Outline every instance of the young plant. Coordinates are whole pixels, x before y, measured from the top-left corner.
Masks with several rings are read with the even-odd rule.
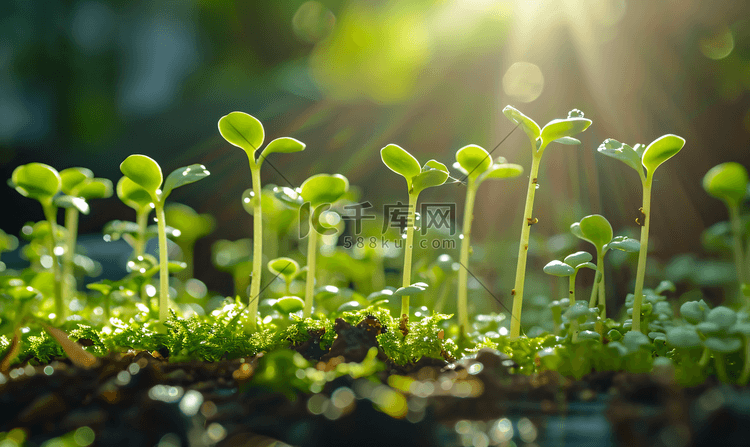
[[[148,192],[155,211],[158,227],[159,263],[160,280],[159,297],[159,321],[162,325],[167,319],[169,306],[168,300],[169,282],[168,257],[166,231],[165,204],[167,198],[175,188],[201,180],[210,174],[203,165],[196,164],[176,169],[164,181],[161,168],[157,162],[145,155],[136,154],[128,157],[121,163],[120,170],[128,179]]]
[[[305,144],[293,138],[285,137],[274,139],[261,151],[265,136],[264,128],[260,121],[246,113],[236,111],[224,116],[218,122],[219,132],[225,140],[231,144],[244,150],[247,155],[251,172],[252,187],[255,198],[253,202],[253,266],[249,299],[250,319],[250,330],[255,330],[257,326],[258,302],[260,292],[262,268],[262,242],[263,238],[262,223],[262,200],[260,200],[262,193],[260,171],[263,162],[267,156],[274,152],[285,153],[299,152],[305,149]]]
[[[125,175],[117,182],[116,191],[118,197],[122,202],[136,211],[136,220],[135,237],[131,236],[128,231],[122,231],[113,228],[117,234],[122,236],[133,248],[132,258],[136,258],[144,254],[147,240],[148,216],[153,209],[151,196],[147,190],[134,182]],[[113,226],[122,226],[113,222]]]
[[[463,238],[461,243],[460,262],[462,267],[459,271],[458,296],[458,302],[457,306],[459,326],[462,333],[466,332],[469,328],[467,297],[468,293],[467,285],[468,277],[471,226],[473,218],[473,210],[476,193],[479,186],[485,179],[499,179],[519,177],[524,170],[521,165],[507,163],[505,159],[500,157],[493,163],[489,153],[481,147],[476,145],[467,145],[456,152],[456,163],[452,166],[466,176],[467,186],[462,232]]]
[[[282,277],[285,283],[285,295],[291,295],[291,285],[295,277],[300,271],[299,264],[293,259],[286,257],[282,257],[270,260],[267,266],[269,271],[276,276]]]
[[[79,213],[89,214],[88,201],[92,199],[100,199],[112,197],[113,191],[113,186],[110,180],[102,178],[94,178],[92,171],[86,168],[76,167],[65,169],[60,172],[62,192],[67,195],[59,197],[56,201],[58,205],[66,208],[65,217],[65,227],[67,231],[66,249],[63,258],[63,278],[68,287],[64,289],[68,295],[72,297],[76,289],[76,282],[74,274],[74,259],[77,241]]]
[[[605,140],[598,148],[599,153],[618,159],[637,171],[642,183],[643,197],[642,206],[640,210],[642,216],[636,221],[641,227],[640,248],[634,295],[634,307],[632,331],[640,331],[641,309],[643,298],[643,290],[648,244],[649,230],[651,219],[651,192],[655,170],[663,163],[678,153],[685,144],[685,140],[681,137],[672,134],[668,134],[656,139],[647,146],[638,143],[633,147],[612,139]]]
[[[304,181],[301,187],[300,195],[306,204],[309,203],[309,219],[306,286],[305,291],[305,302],[303,318],[311,317],[313,300],[315,279],[318,238],[319,234],[325,234],[333,230],[321,225],[321,215],[330,209],[330,204],[341,198],[349,190],[349,183],[347,178],[339,174],[316,174]]]
[[[384,164],[394,172],[404,177],[407,183],[407,189],[409,197],[406,233],[403,276],[402,287],[411,287],[411,262],[414,236],[415,212],[418,196],[424,189],[444,184],[449,177],[449,173],[445,165],[434,160],[430,160],[421,167],[417,159],[398,145],[391,144],[381,149],[381,158]],[[402,295],[400,326],[402,333],[406,334],[409,318],[409,295]]]
[[[593,258],[590,253],[584,251],[580,251],[565,257],[563,261],[555,260],[549,262],[543,269],[544,272],[551,275],[561,277],[568,277],[568,298],[571,302],[575,302],[575,281],[578,271],[584,267],[596,270],[596,266],[590,262]]]
[[[532,154],[532,164],[530,173],[519,247],[519,251],[514,288],[511,293],[514,297],[513,303],[510,334],[510,338],[517,338],[520,334],[520,326],[524,287],[526,265],[531,225],[537,222],[537,218],[532,218],[533,205],[538,182],[538,173],[543,154],[547,146],[553,142],[574,145],[581,144],[573,136],[583,132],[591,125],[592,121],[583,117],[583,113],[578,110],[569,111],[567,119],[556,119],[551,121],[542,128],[534,121],[511,106],[507,106],[502,110],[506,117],[522,128],[529,138]]]
[[[54,276],[54,297],[56,318],[58,322],[65,321],[66,308],[63,298],[61,270],[58,262],[56,249],[57,217],[57,208],[54,203],[55,196],[61,191],[62,181],[59,172],[48,165],[34,162],[17,167],[13,172],[10,183],[15,190],[22,195],[38,201],[42,206],[44,215],[50,226],[50,232],[48,240],[48,249],[52,262],[52,268]]]
[[[738,285],[741,291],[748,287],[746,280],[742,240],[743,234],[740,216],[740,207],[747,193],[748,179],[748,172],[741,164],[733,162],[726,162],[718,165],[709,170],[703,178],[703,186],[708,194],[723,201],[727,206],[729,213],[733,244],[733,251]]]

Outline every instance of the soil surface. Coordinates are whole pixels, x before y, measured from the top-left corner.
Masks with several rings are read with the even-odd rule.
[[[726,446],[748,446],[750,437],[750,390],[709,381],[698,387],[685,389],[671,383],[668,371],[656,374],[635,374],[615,372],[593,373],[576,382],[551,372],[527,376],[510,373],[515,363],[503,354],[489,349],[457,362],[426,358],[407,366],[390,365],[374,380],[345,376],[327,383],[320,393],[278,392],[253,384],[253,375],[264,364],[263,356],[214,362],[169,362],[169,352],[164,351],[112,353],[100,359],[95,367],[83,370],[63,358],[41,366],[17,365],[0,378],[0,432],[23,427],[30,445],[40,445],[47,440],[88,426],[95,435],[94,446],[261,446],[265,445],[334,446],[478,446],[501,445],[512,439],[517,445]],[[325,372],[341,362],[362,362],[371,346],[378,347],[375,337],[382,329],[373,317],[354,327],[339,319],[334,327],[338,335],[330,351],[320,349],[320,333],[311,333],[308,342],[290,347],[317,363],[316,368]]]

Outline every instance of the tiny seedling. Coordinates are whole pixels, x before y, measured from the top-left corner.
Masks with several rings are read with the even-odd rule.
[[[453,167],[463,173],[467,180],[467,189],[465,203],[463,225],[462,229],[463,237],[461,244],[460,261],[462,265],[459,271],[458,294],[458,302],[457,306],[459,326],[463,334],[469,329],[467,296],[469,291],[467,287],[469,262],[471,226],[473,218],[473,210],[477,189],[482,182],[487,179],[501,179],[519,177],[524,170],[521,165],[507,163],[505,159],[500,157],[493,163],[489,153],[481,147],[476,145],[468,145],[463,147],[456,152],[456,162]]]
[[[131,237],[127,232],[123,232],[117,231],[118,235],[122,234],[123,238],[133,247],[133,252],[132,257],[137,257],[144,254],[147,240],[148,218],[150,212],[154,209],[151,196],[147,190],[137,184],[124,175],[118,182],[116,188],[116,192],[118,197],[122,202],[136,211],[136,232],[135,237]]]
[[[632,331],[640,331],[641,310],[647,253],[648,249],[649,228],[651,220],[651,192],[655,170],[663,163],[678,153],[683,147],[686,141],[681,137],[671,134],[667,134],[656,139],[647,146],[638,143],[633,147],[612,139],[605,140],[598,148],[599,153],[618,159],[638,172],[642,185],[643,195],[641,211],[641,216],[635,221],[641,226],[640,247],[634,295],[634,306]]]
[[[168,221],[175,230],[175,236],[172,238],[180,248],[182,252],[182,258],[186,265],[186,267],[179,275],[181,279],[185,280],[193,278],[194,258],[194,247],[197,240],[210,234],[213,230],[215,226],[215,219],[209,214],[198,214],[193,209],[186,205],[175,203],[168,205],[165,209],[165,215]]]
[[[210,174],[203,165],[196,164],[176,169],[164,181],[161,168],[157,162],[145,155],[135,154],[128,157],[121,163],[120,170],[128,179],[148,192],[155,211],[158,227],[159,263],[160,280],[159,297],[159,321],[162,325],[167,319],[169,306],[168,297],[169,286],[168,281],[169,276],[165,208],[166,199],[175,188],[189,184],[205,178]]]
[[[532,214],[535,195],[538,184],[538,173],[543,154],[547,146],[553,142],[571,145],[581,144],[574,136],[584,131],[591,125],[592,121],[583,117],[583,113],[578,110],[569,111],[567,119],[556,119],[551,121],[542,128],[534,121],[516,109],[511,106],[507,106],[502,110],[506,117],[522,128],[529,138],[532,152],[532,164],[530,173],[519,247],[519,252],[515,280],[515,285],[511,295],[514,295],[511,322],[510,337],[515,340],[520,334],[520,328],[526,265],[531,225],[538,221]]]
[[[419,194],[425,189],[444,184],[449,176],[449,172],[445,165],[435,160],[430,160],[421,166],[416,158],[398,145],[391,144],[381,149],[381,158],[384,164],[394,172],[404,177],[407,183],[407,189],[409,197],[406,233],[404,262],[402,288],[411,287],[411,262],[413,246],[415,219],[415,211]],[[400,326],[403,334],[406,332],[409,318],[409,295],[402,295]]]
[[[568,289],[568,298],[571,302],[575,302],[575,282],[578,271],[582,268],[590,268],[596,271],[596,266],[590,262],[593,258],[590,253],[584,251],[580,251],[565,257],[563,261],[555,260],[549,262],[543,269],[544,272],[550,275],[569,278]]]
[[[300,271],[299,264],[293,259],[286,257],[282,257],[270,260],[267,266],[269,271],[276,276],[280,276],[285,281],[285,295],[291,295],[291,285],[295,277]]]
[[[274,139],[261,151],[260,149],[265,139],[265,133],[262,123],[254,117],[243,112],[236,111],[224,116],[218,122],[219,132],[225,140],[231,144],[244,150],[247,155],[251,172],[252,191],[255,197],[260,198],[262,194],[260,170],[263,162],[270,153],[291,153],[305,150],[305,144],[293,138],[285,137]],[[253,200],[253,266],[249,299],[250,325],[249,329],[254,331],[257,327],[258,302],[261,284],[262,266],[262,242],[263,238],[262,223],[262,200]]]
[[[740,207],[747,193],[748,182],[748,173],[744,166],[735,162],[727,162],[718,165],[709,170],[703,178],[703,186],[708,194],[723,201],[728,208],[732,232],[733,250],[738,285],[741,291],[747,288],[742,241],[743,234],[740,216]]]
[[[56,251],[57,215],[57,208],[54,203],[55,196],[61,191],[62,185],[61,177],[57,170],[48,165],[35,162],[20,166],[13,171],[10,184],[19,193],[24,196],[39,201],[42,207],[44,215],[50,226],[48,249],[52,262],[52,268],[54,276],[54,296],[56,317],[57,321],[63,321],[66,315],[63,297],[61,270],[57,259],[58,255]]]
[[[303,318],[311,317],[315,280],[318,236],[334,230],[322,225],[321,218],[322,214],[330,209],[330,205],[341,198],[349,190],[349,183],[347,178],[339,174],[316,174],[305,180],[301,186],[300,195],[305,203],[309,203],[310,210],[309,215],[308,247],[307,254],[307,273],[305,293],[305,304]]]

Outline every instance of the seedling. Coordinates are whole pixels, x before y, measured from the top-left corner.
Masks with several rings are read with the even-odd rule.
[[[147,190],[137,184],[124,175],[117,183],[116,190],[118,197],[124,203],[136,211],[136,233],[135,237],[128,236],[126,239],[124,235],[127,231],[122,232],[117,230],[133,248],[133,257],[137,257],[144,254],[147,240],[148,217],[153,208],[154,210],[151,196]]]
[[[569,111],[567,119],[556,119],[551,121],[542,128],[534,121],[511,106],[507,106],[502,110],[506,117],[521,127],[528,136],[532,152],[532,164],[530,173],[519,247],[519,253],[514,288],[511,293],[514,297],[511,322],[510,337],[515,340],[520,334],[520,328],[525,276],[530,230],[531,226],[539,220],[532,217],[533,206],[536,190],[538,186],[538,176],[539,168],[544,151],[551,142],[573,145],[581,144],[573,136],[583,132],[591,125],[592,121],[583,117],[583,113],[578,110]]]
[[[196,164],[176,169],[164,181],[161,168],[156,161],[144,155],[137,154],[128,156],[120,165],[120,170],[128,179],[148,192],[155,211],[158,227],[159,263],[160,280],[159,297],[159,321],[162,325],[167,319],[169,306],[168,300],[169,282],[168,257],[166,231],[165,204],[167,198],[175,188],[201,180],[210,174],[203,165]]]
[[[307,273],[305,293],[305,305],[303,315],[304,319],[310,317],[312,313],[313,296],[315,281],[317,250],[318,238],[319,234],[326,234],[331,229],[321,225],[321,215],[330,209],[331,204],[342,197],[348,191],[349,183],[347,178],[339,174],[316,174],[305,180],[301,186],[300,197],[310,205],[307,259]]]
[[[462,333],[466,332],[469,326],[467,299],[468,291],[467,287],[468,277],[471,226],[473,218],[473,210],[476,193],[479,186],[485,179],[499,179],[519,177],[524,170],[520,165],[507,163],[505,159],[500,157],[493,163],[489,153],[481,147],[476,145],[467,145],[456,152],[456,162],[453,167],[463,173],[467,179],[467,188],[464,212],[464,218],[462,230],[463,236],[461,245],[460,260],[462,267],[459,271],[458,296],[458,302],[457,306],[459,326]]]
[[[381,149],[381,158],[384,164],[394,172],[404,177],[407,183],[407,189],[409,197],[406,233],[403,276],[402,287],[407,287],[411,285],[411,262],[413,245],[415,218],[415,210],[420,192],[427,188],[444,184],[449,177],[449,173],[445,165],[434,160],[430,160],[420,167],[418,160],[408,152],[396,144],[391,144]],[[402,333],[406,334],[409,317],[409,295],[402,295],[400,325]]]
[[[285,153],[299,152],[305,149],[305,144],[293,138],[285,137],[274,139],[261,151],[260,149],[265,139],[265,132],[262,123],[251,115],[236,111],[224,116],[218,122],[219,132],[225,140],[231,144],[244,150],[247,155],[251,172],[252,189],[255,197],[260,198],[262,193],[260,172],[261,166],[266,157],[274,152]],[[249,300],[250,322],[250,330],[257,330],[258,301],[260,292],[262,268],[262,242],[263,238],[262,223],[262,200],[253,200],[254,209],[253,216],[253,265]]]
[[[568,298],[571,302],[575,302],[575,282],[578,271],[582,268],[590,268],[596,271],[596,265],[590,262],[593,259],[590,253],[584,251],[580,251],[565,257],[563,261],[555,260],[549,262],[543,269],[544,272],[550,275],[569,278],[568,285]]]
[[[53,202],[56,195],[60,192],[62,185],[60,174],[55,169],[48,165],[40,163],[30,163],[18,167],[13,171],[10,183],[15,190],[23,196],[31,198],[40,202],[46,219],[50,227],[50,233],[48,247],[49,255],[52,260],[52,268],[54,276],[54,296],[56,318],[58,322],[65,320],[66,308],[63,298],[61,271],[57,258],[56,243],[57,224],[56,220],[57,208]]]
[[[194,258],[194,247],[197,240],[210,234],[213,230],[215,226],[215,219],[209,214],[198,214],[193,209],[186,205],[174,203],[165,208],[165,216],[172,227],[176,230],[176,235],[172,238],[180,248],[182,252],[182,258],[187,267],[180,273],[180,277],[184,280],[193,278]]]
[[[299,264],[293,259],[286,257],[280,257],[282,258],[277,258],[270,261],[267,266],[270,272],[276,276],[280,276],[285,281],[285,295],[291,295],[290,287],[295,277],[299,272],[300,270]]]
[[[76,167],[66,169],[60,172],[61,182],[61,189],[65,196],[58,196],[57,205],[66,208],[65,217],[65,227],[67,231],[67,239],[65,252],[63,258],[63,276],[65,283],[69,285],[65,290],[70,297],[74,295],[76,288],[74,272],[74,259],[77,241],[79,213],[89,214],[89,208],[88,201],[92,199],[101,199],[111,197],[113,193],[113,186],[110,180],[102,178],[94,178],[92,171],[86,168]]]
[[[744,166],[734,162],[726,162],[718,165],[709,170],[703,178],[703,186],[708,194],[723,201],[728,208],[732,232],[733,250],[738,285],[741,291],[748,286],[746,281],[744,259],[742,244],[743,231],[740,216],[740,207],[747,193],[748,182],[748,173]]]
[[[598,148],[598,152],[617,159],[623,162],[638,172],[642,184],[643,196],[642,206],[640,210],[641,215],[636,221],[641,227],[640,248],[634,295],[634,307],[632,331],[640,331],[641,309],[643,298],[643,289],[648,246],[649,228],[651,220],[651,194],[654,172],[660,165],[678,153],[685,144],[685,140],[681,137],[672,134],[668,134],[656,139],[647,146],[638,143],[633,147],[612,139],[605,140]]]

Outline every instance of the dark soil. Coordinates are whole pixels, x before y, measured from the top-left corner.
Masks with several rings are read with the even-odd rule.
[[[318,446],[424,446],[501,445],[512,438],[518,445],[710,446],[717,445],[750,446],[750,391],[710,381],[694,389],[674,386],[666,374],[594,373],[577,382],[549,372],[528,376],[512,374],[513,362],[498,351],[482,350],[474,357],[453,363],[427,358],[406,367],[391,364],[378,378],[384,384],[393,373],[411,378],[389,408],[396,418],[376,409],[386,388],[378,382],[346,376],[330,382],[316,398],[298,393],[293,401],[284,394],[253,385],[252,376],[264,360],[262,356],[216,362],[168,362],[168,352],[140,352],[114,353],[105,357],[92,369],[77,368],[64,358],[44,366],[18,365],[0,380],[0,432],[19,427],[25,428],[31,446],[87,425],[95,431],[95,446],[244,446],[273,445],[275,439],[291,445]],[[339,319],[336,323],[337,339],[327,352],[320,347],[320,333],[312,333],[308,342],[292,347],[309,359],[318,360],[317,368],[324,371],[341,362],[361,362],[371,346],[378,346],[375,337],[383,329],[373,317],[354,327]],[[403,403],[401,412],[394,406]]]

